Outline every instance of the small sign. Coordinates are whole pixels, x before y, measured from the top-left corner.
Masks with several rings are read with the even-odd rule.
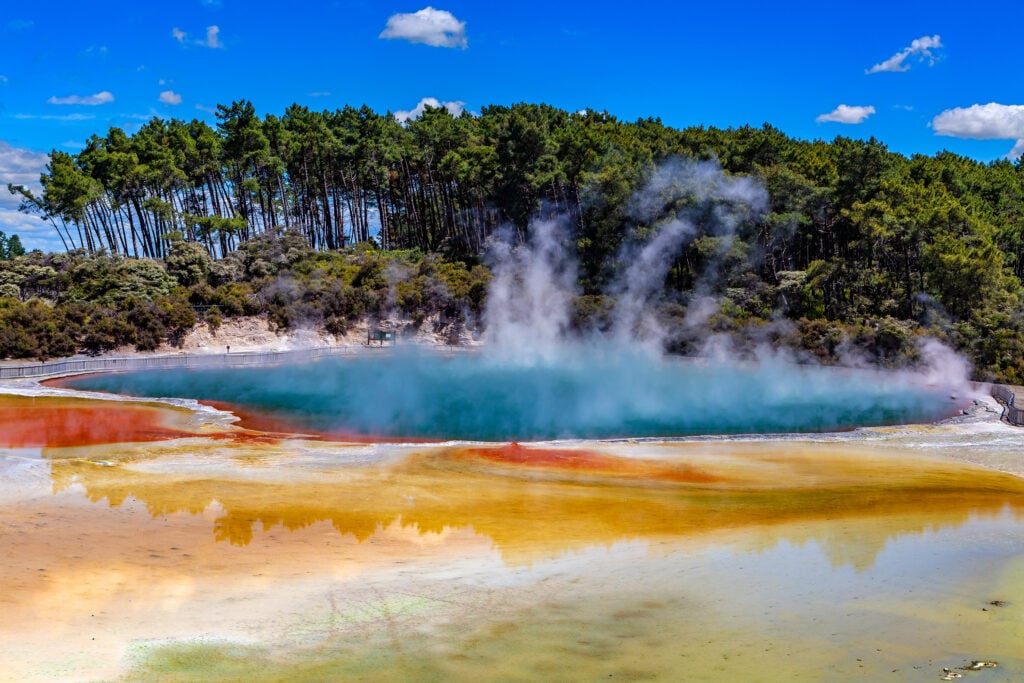
[[[382,344],[385,342],[395,342],[395,335],[394,331],[371,329],[368,332],[368,343],[373,342],[378,342]]]

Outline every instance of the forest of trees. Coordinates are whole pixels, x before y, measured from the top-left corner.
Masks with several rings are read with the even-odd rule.
[[[912,354],[913,339],[925,333],[940,338],[969,355],[981,376],[1024,380],[1022,285],[1024,278],[1024,166],[1018,161],[983,163],[949,153],[909,158],[889,151],[882,142],[839,137],[830,142],[796,140],[771,127],[673,129],[652,118],[626,123],[600,111],[570,112],[535,104],[484,107],[479,114],[455,116],[439,107],[405,123],[365,107],[316,112],[294,104],[281,115],[258,116],[251,102],[218,106],[217,125],[154,118],[130,136],[117,127],[89,139],[77,155],[54,150],[43,178],[41,196],[12,185],[25,210],[51,221],[71,255],[55,265],[39,254],[11,260],[6,274],[0,269],[0,341],[4,314],[35,298],[60,306],[64,290],[41,277],[14,274],[14,261],[64,274],[67,263],[99,258],[118,264],[126,257],[162,260],[169,272],[184,249],[200,248],[213,264],[198,278],[177,273],[161,291],[197,306],[210,306],[202,291],[247,287],[247,311],[267,312],[271,280],[305,267],[301,281],[316,289],[346,267],[347,287],[372,291],[367,279],[355,279],[373,250],[351,251],[354,244],[397,253],[413,280],[422,266],[432,274],[441,264],[482,281],[481,255],[489,236],[506,225],[527,240],[533,217],[558,215],[568,223],[579,264],[581,315],[601,310],[622,244],[643,239],[647,228],[630,210],[631,200],[661,165],[676,159],[715,159],[728,175],[754,177],[768,190],[768,209],[740,225],[726,255],[715,248],[715,234],[702,234],[683,245],[664,281],[677,317],[711,258],[717,260],[714,293],[723,304],[709,325],[727,334],[788,319],[794,344],[829,358],[842,346],[860,347],[876,360]],[[282,238],[298,240],[320,266],[278,265],[264,272],[215,265],[249,243],[277,244]],[[314,306],[313,317],[321,322],[337,315]],[[464,291],[439,307],[469,301]],[[689,351],[684,338],[676,350]]]

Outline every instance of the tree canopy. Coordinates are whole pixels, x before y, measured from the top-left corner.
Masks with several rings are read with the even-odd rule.
[[[0,231],[0,260],[5,260],[16,257],[22,256],[26,253],[19,236],[13,233],[9,238],[4,231]]]

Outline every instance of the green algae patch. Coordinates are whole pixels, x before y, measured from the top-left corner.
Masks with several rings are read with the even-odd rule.
[[[365,648],[358,652],[342,647],[322,647],[281,656],[273,656],[264,649],[233,644],[185,642],[145,648],[135,656],[132,670],[120,679],[123,683],[146,682],[158,680],[164,683],[202,683],[220,681],[245,681],[255,683],[319,683],[330,680],[405,680],[438,681],[450,680],[451,672],[446,672],[440,662],[433,662],[421,655],[403,655],[384,648]]]
[[[266,653],[262,649],[235,644],[196,642],[186,642],[153,646],[137,646],[132,656],[134,661],[133,672],[121,680],[132,681],[142,681],[158,679],[165,681],[237,680],[257,680],[251,677],[265,662]]]

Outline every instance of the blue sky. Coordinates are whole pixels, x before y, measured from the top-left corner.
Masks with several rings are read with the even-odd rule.
[[[1018,45],[1024,2],[843,3],[777,2],[537,2],[493,3],[480,0],[416,2],[353,0],[284,3],[247,0],[181,0],[159,3],[96,1],[17,3],[0,15],[0,182],[34,183],[53,148],[75,152],[90,135],[117,126],[131,132],[150,117],[199,118],[213,124],[215,105],[249,98],[261,114],[281,114],[293,101],[319,110],[359,104],[409,117],[425,98],[472,112],[489,103],[544,102],[569,110],[603,109],[626,121],[655,115],[671,126],[771,124],[798,138],[877,137],[895,152],[932,154],[943,149],[986,161],[1024,152],[1024,52]],[[0,231],[20,234],[27,248],[61,249],[54,234],[41,223],[15,212],[16,200],[0,190]]]

